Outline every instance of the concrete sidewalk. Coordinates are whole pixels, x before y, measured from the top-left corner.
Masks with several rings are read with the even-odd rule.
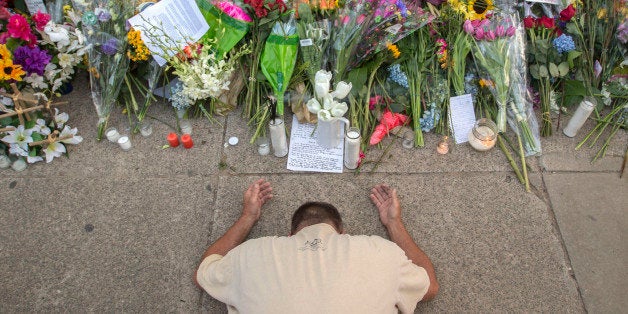
[[[195,312],[226,313],[226,307],[192,285],[191,277],[206,246],[223,234],[240,213],[243,189],[260,176],[273,182],[275,198],[266,205],[261,219],[250,236],[287,235],[292,210],[307,200],[324,200],[339,207],[349,233],[387,236],[367,195],[371,186],[383,181],[399,189],[408,230],[434,262],[442,289],[435,301],[419,305],[416,312],[569,312],[620,313],[628,307],[628,276],[625,269],[628,253],[626,243],[628,191],[628,174],[619,179],[619,172],[628,137],[625,131],[618,133],[605,158],[590,165],[596,147],[574,150],[586,130],[573,139],[557,134],[543,141],[543,156],[529,159],[533,192],[527,194],[512,172],[500,149],[482,153],[474,151],[467,145],[457,145],[444,157],[434,151],[439,137],[426,133],[426,148],[405,150],[398,139],[388,151],[375,149],[368,154],[370,161],[382,157],[375,172],[371,162],[357,175],[349,170],[342,174],[299,173],[286,170],[286,158],[258,155],[254,146],[247,143],[252,134],[237,110],[213,123],[201,118],[193,120],[194,149],[161,149],[175,119],[171,108],[161,101],[150,109],[154,131],[152,137],[133,136],[133,148],[126,153],[109,141],[95,142],[95,115],[85,75],[76,79],[74,92],[64,99],[71,102],[62,109],[70,114],[69,124],[85,138],[84,143],[69,147],[69,158],[56,158],[51,164],[39,163],[20,173],[0,169],[0,283],[0,312]],[[129,123],[116,107],[109,124],[123,130]],[[231,135],[241,139],[237,146],[223,145]],[[384,147],[394,139],[385,139]],[[593,128],[590,120],[585,128]]]

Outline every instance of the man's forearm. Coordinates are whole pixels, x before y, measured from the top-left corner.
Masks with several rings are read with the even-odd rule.
[[[226,233],[212,244],[208,248],[202,256],[202,260],[213,254],[226,255],[231,250],[243,242],[246,238],[257,221],[251,217],[241,216],[227,231]]]
[[[431,300],[437,293],[439,288],[434,268],[432,263],[428,256],[421,250],[408,232],[401,220],[389,224],[386,228],[391,241],[395,242],[405,253],[408,258],[415,264],[425,269],[430,279],[430,286],[428,291],[422,300]]]

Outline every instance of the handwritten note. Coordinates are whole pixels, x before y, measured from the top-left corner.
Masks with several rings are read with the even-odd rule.
[[[287,169],[295,171],[327,172],[336,173],[342,173],[343,169],[343,164],[344,142],[335,148],[329,149],[324,148],[318,145],[316,139],[317,133],[314,124],[303,123],[299,123],[294,114],[292,124]]]
[[[453,97],[450,98],[450,125],[456,144],[468,142],[468,134],[471,132],[472,128],[476,121],[473,105],[472,94],[465,94],[465,95]]]
[[[162,0],[129,19],[129,23],[136,29],[140,30],[142,39],[153,55],[154,58],[161,67],[166,63],[166,58],[174,55],[189,42],[196,42],[210,29],[198,6],[194,0]]]

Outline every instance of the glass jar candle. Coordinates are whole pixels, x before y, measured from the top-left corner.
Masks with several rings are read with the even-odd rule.
[[[281,118],[275,118],[269,122],[271,141],[275,157],[283,157],[288,154],[288,150],[287,141],[284,122]]]
[[[344,164],[347,169],[356,169],[359,164],[359,159],[360,145],[361,139],[360,130],[356,127],[350,127],[347,131],[345,135],[344,144]]]
[[[122,150],[127,151],[131,149],[132,145],[130,140],[128,136],[120,136],[117,142],[119,142],[118,143]]]
[[[117,142],[121,135],[119,133],[115,127],[109,127],[105,132],[105,134],[108,140],[113,143],[117,143]]]
[[[152,124],[148,121],[146,120],[142,120],[144,121],[140,122],[140,127],[139,129],[142,136],[146,137],[150,136],[153,132]]]
[[[270,152],[270,145],[268,138],[264,137],[261,137],[257,139],[258,150],[258,154],[264,156],[269,154]]]
[[[402,147],[408,149],[410,149],[414,147],[414,131],[408,131],[404,133],[402,143]]]
[[[441,154],[443,155],[448,153],[449,151],[449,137],[447,136],[443,136],[443,137],[439,143],[438,144],[436,149],[437,153]]]
[[[5,169],[11,166],[11,161],[9,157],[2,153],[0,153],[0,169]]]
[[[478,151],[487,151],[494,147],[496,143],[497,139],[497,128],[496,124],[492,121],[485,118],[477,120],[468,136],[469,143],[472,147]]]
[[[19,158],[15,160],[11,166],[13,170],[17,171],[18,172],[24,171],[27,167],[27,164],[25,160],[21,158]]]

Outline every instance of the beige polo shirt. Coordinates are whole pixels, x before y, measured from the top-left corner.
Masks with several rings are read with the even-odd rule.
[[[429,288],[429,279],[426,270],[411,262],[397,245],[378,236],[354,236],[337,233],[331,225],[322,223],[304,228],[295,235],[288,237],[266,237],[249,240],[230,251],[226,256],[212,255],[203,260],[199,268],[197,278],[199,284],[213,297],[227,304],[229,313],[281,314],[308,313],[324,314],[341,313],[397,313],[397,308],[403,313],[412,313]]]

